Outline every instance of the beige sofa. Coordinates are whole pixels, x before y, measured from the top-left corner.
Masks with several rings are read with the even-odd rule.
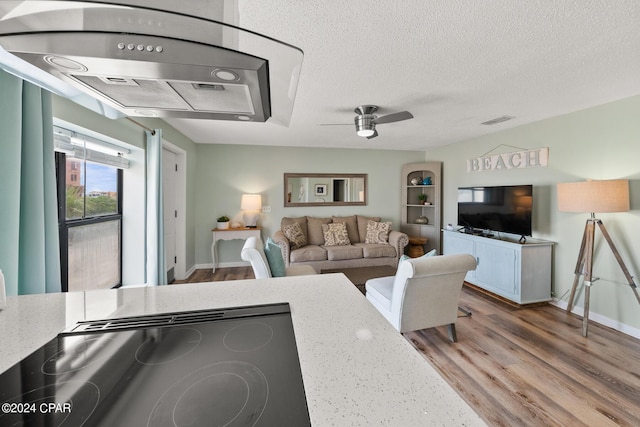
[[[386,265],[397,267],[399,259],[408,243],[408,236],[402,232],[390,230],[390,222],[381,222],[380,217],[369,217],[357,215],[343,217],[336,216],[321,218],[308,216],[293,218],[284,217],[281,221],[281,229],[274,234],[273,239],[280,247],[286,266],[305,265],[311,265],[319,274],[322,270],[333,269],[378,266]],[[346,236],[337,236],[344,238],[337,244],[331,232],[338,230],[338,235],[346,228]],[[296,231],[301,231],[303,236],[293,235]],[[302,240],[303,245],[299,245],[300,241],[295,240]],[[325,237],[331,239],[326,242]],[[385,226],[389,229],[385,232]]]

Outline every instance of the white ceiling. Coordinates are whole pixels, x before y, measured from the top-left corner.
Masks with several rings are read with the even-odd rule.
[[[293,114],[288,128],[272,123],[250,123],[185,119],[167,119],[169,123],[196,142],[201,143],[420,150],[452,143],[631,96],[640,93],[640,0],[482,0],[434,0],[392,1],[378,0],[322,1],[278,0],[260,1],[238,0],[238,25],[297,46],[305,53]],[[379,115],[406,110],[414,115],[415,119],[377,126],[379,137],[370,140],[356,136],[353,124],[354,108],[362,104],[380,105]],[[513,120],[492,126],[479,123],[504,115],[515,116]],[[345,123],[345,126],[319,126],[324,123]]]

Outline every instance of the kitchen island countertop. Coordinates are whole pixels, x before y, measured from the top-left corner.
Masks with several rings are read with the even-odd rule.
[[[0,372],[3,372],[77,321],[158,313],[289,302],[311,422],[315,426],[427,426],[431,425],[464,426],[485,425],[483,421],[422,356],[392,327],[342,274],[321,275],[189,284],[158,287],[139,287],[71,293],[32,295],[8,298],[8,307],[0,313]]]

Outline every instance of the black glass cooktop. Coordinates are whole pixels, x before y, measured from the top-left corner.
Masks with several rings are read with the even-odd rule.
[[[310,424],[292,323],[288,303],[214,310],[197,311],[83,322],[64,332],[0,375],[0,426],[306,426]]]

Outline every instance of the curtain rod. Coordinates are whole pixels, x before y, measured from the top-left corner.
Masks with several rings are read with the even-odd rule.
[[[138,122],[127,116],[126,119],[144,129],[148,131],[153,135],[156,133],[154,129],[149,128],[146,126]]]

